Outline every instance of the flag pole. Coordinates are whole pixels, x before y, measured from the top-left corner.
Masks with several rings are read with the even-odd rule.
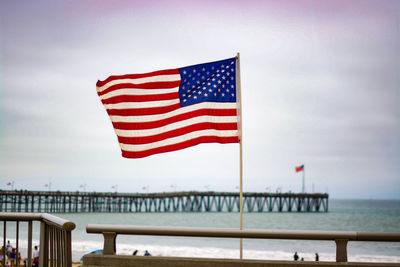
[[[240,219],[240,230],[243,230],[243,160],[242,145],[243,141],[242,136],[242,112],[241,91],[240,66],[240,55],[238,51],[237,56],[237,77],[236,81],[237,85],[237,91],[238,105],[239,103],[238,110],[238,127],[239,133],[240,157],[240,195],[239,199]],[[240,238],[240,259],[243,259],[243,240],[244,239]]]
[[[303,177],[302,190],[304,194],[305,192],[305,167],[303,167]]]

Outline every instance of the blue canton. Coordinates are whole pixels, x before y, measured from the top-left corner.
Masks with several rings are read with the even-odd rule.
[[[179,90],[180,103],[182,107],[203,102],[236,102],[236,58],[232,58],[224,60],[180,68],[181,82]]]

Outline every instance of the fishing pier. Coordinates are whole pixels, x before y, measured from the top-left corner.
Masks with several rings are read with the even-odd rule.
[[[131,212],[239,212],[240,200],[239,193],[233,192],[177,192],[155,193],[116,193],[41,191],[6,191],[0,190],[0,212],[32,212],[65,213],[104,212],[122,212],[126,213]],[[314,193],[310,194],[306,193],[243,193],[243,212],[328,212],[328,194]]]

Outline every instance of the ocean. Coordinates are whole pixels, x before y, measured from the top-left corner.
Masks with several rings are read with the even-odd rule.
[[[329,212],[300,213],[294,212],[263,212],[243,213],[244,229],[320,230],[374,232],[400,232],[400,200],[329,200]],[[94,234],[87,234],[85,228],[87,224],[117,224],[163,226],[239,228],[239,213],[219,212],[184,213],[170,213],[57,213],[53,215],[75,222],[76,227],[72,234],[73,261],[79,261],[83,253],[92,249],[102,249],[103,243],[102,235]],[[223,258],[239,258],[239,239],[203,238],[135,236],[118,235],[117,240],[117,254],[131,255],[137,249],[142,256],[145,250],[156,256],[206,257]],[[252,240],[244,239],[244,259],[292,260],[295,252],[306,261],[315,259],[315,253],[319,254],[319,261],[335,261],[336,247],[334,241],[264,240]],[[382,242],[348,242],[348,260],[355,262],[400,262],[400,243]],[[20,246],[23,258],[26,253],[26,229],[21,222],[20,231]],[[11,223],[7,223],[7,238],[15,245],[15,226]],[[39,224],[35,222],[34,245],[39,243]],[[1,241],[4,235],[2,231]]]

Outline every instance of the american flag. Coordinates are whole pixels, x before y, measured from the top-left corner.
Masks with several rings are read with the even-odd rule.
[[[141,74],[134,74],[111,76],[103,81],[98,81],[96,85],[98,94],[111,120],[121,148],[123,157],[130,158],[138,158],[145,157],[155,154],[182,149],[202,143],[239,143],[238,126],[236,84],[236,64],[237,58],[230,58],[225,60],[195,65],[181,68],[164,70]]]

